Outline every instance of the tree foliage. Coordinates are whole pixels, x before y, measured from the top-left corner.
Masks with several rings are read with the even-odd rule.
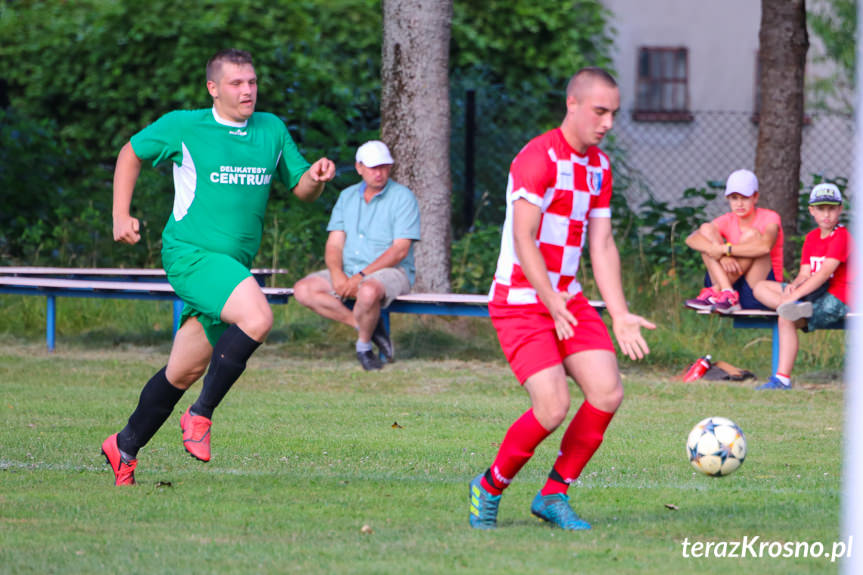
[[[114,246],[111,236],[111,181],[116,154],[131,135],[171,109],[208,107],[211,103],[204,85],[204,63],[216,50],[233,45],[253,53],[260,81],[259,108],[283,117],[303,152],[310,160],[325,154],[337,162],[340,175],[321,200],[310,206],[286,199],[285,190],[276,188],[267,218],[264,242],[256,265],[284,265],[301,272],[322,261],[326,219],[339,189],[356,181],[352,158],[357,144],[380,134],[381,0],[212,0],[183,3],[156,0],[143,4],[129,0],[18,0],[0,0],[0,80],[5,80],[11,105],[0,117],[0,262],[87,265],[159,265],[160,233],[170,209],[173,192],[169,169],[143,169],[133,202],[134,214],[145,222],[142,242],[136,247]],[[603,8],[595,0],[511,0],[455,0],[453,20],[451,74],[455,122],[460,122],[464,86],[480,91],[481,138],[494,143],[491,155],[478,150],[482,171],[477,190],[492,189],[496,205],[504,187],[509,161],[528,138],[560,121],[563,88],[569,75],[583,63],[608,64]],[[461,136],[454,133],[453,171],[461,170]]]
[[[84,0],[72,3],[42,2],[5,3],[2,8],[0,57],[14,112],[0,122],[0,137],[14,142],[5,147],[0,174],[10,173],[10,165],[24,166],[37,177],[44,203],[32,202],[35,185],[32,179],[8,180],[0,191],[0,213],[14,213],[20,225],[79,228],[99,231],[100,244],[95,250],[92,237],[86,241],[67,235],[53,238],[53,250],[35,253],[10,240],[0,247],[6,257],[31,262],[51,260],[72,263],[87,253],[87,260],[117,265],[111,244],[110,215],[112,167],[118,151],[131,135],[171,109],[210,107],[211,100],[205,88],[204,64],[216,50],[233,45],[252,52],[260,80],[259,109],[274,112],[285,120],[303,153],[312,159],[325,154],[337,161],[349,177],[355,145],[377,133],[379,119],[378,98],[380,55],[378,34],[357,34],[363,28],[374,31],[381,25],[377,3],[366,0],[315,2],[276,1],[264,4],[243,0],[184,3],[155,0],[145,7],[129,0],[117,2]],[[172,179],[144,169],[132,204],[138,217],[147,224],[141,245],[121,252],[124,264],[159,265],[159,234],[171,207]],[[280,249],[287,257],[283,264],[295,263],[292,241],[284,223],[319,222],[335,198],[310,206],[290,202],[298,216],[285,216],[285,190],[278,190],[269,223],[280,220]],[[94,208],[86,214],[77,208],[68,214],[56,197],[65,195]],[[33,137],[51,144],[34,150]],[[16,237],[4,223],[0,236]],[[321,241],[325,233],[321,225],[315,239]],[[23,205],[16,198],[30,198]],[[41,169],[50,163],[55,169]]]
[[[476,110],[475,205],[486,223],[502,223],[505,210],[502,200],[510,161],[529,139],[559,124],[565,112],[564,91],[569,79],[579,68],[590,65],[611,67],[610,50],[613,39],[606,25],[610,13],[596,0],[549,1],[457,0],[454,5],[451,53],[452,171],[455,206],[453,221],[457,237],[467,229],[460,202],[464,196],[465,92],[475,90]],[[483,195],[489,199],[485,205],[479,205]]]
[[[813,35],[819,38],[824,49],[824,54],[816,58],[817,61],[827,62],[835,67],[831,77],[816,79],[813,84],[816,105],[829,109],[837,108],[842,113],[852,113],[856,72],[857,0],[822,0],[815,3],[807,14],[807,23]]]

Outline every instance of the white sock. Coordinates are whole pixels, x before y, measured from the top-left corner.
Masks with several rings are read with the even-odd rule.
[[[780,381],[783,384],[787,386],[791,384],[791,382],[790,377],[776,373],[774,377]]]
[[[373,350],[371,341],[363,342],[358,339],[356,343],[356,352],[364,352]]]

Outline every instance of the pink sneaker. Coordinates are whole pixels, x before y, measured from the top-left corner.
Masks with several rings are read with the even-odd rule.
[[[685,300],[685,306],[695,310],[708,311],[712,311],[719,295],[719,293],[712,287],[704,287],[696,298]]]
[[[714,307],[714,311],[726,315],[742,309],[739,302],[739,295],[737,291],[721,291],[718,296]]]

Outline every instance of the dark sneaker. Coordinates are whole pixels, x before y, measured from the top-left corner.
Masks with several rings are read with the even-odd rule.
[[[541,492],[538,492],[531,505],[531,513],[541,519],[565,530],[587,530],[591,529],[591,525],[585,521],[579,518],[577,514],[572,510],[569,504],[569,497],[562,493],[550,494],[546,496],[542,496]]]
[[[369,351],[357,352],[357,358],[364,370],[369,371],[382,369],[383,365],[381,361],[376,355],[373,350],[367,350]]]
[[[208,462],[211,457],[211,450],[210,441],[211,437],[210,430],[212,423],[210,419],[203,416],[192,415],[189,408],[181,417],[180,424],[183,434],[183,444],[188,453],[197,459],[204,462]]]
[[[496,528],[497,516],[501,495],[493,495],[487,491],[482,487],[481,480],[484,474],[480,474],[470,482],[469,486],[470,494],[470,514],[469,518],[471,527],[477,529],[492,529]]]
[[[393,345],[389,336],[384,326],[383,320],[380,318],[372,335],[372,341],[379,349],[380,353],[386,361],[392,363],[394,360],[394,354]]]
[[[784,319],[791,321],[796,321],[800,319],[812,317],[813,311],[813,307],[811,302],[801,302],[787,302],[778,306],[776,310],[778,315]]]
[[[771,376],[767,381],[767,382],[757,387],[756,386],[756,390],[787,390],[791,389],[792,385],[790,383],[786,385],[780,380],[775,376]]]
[[[117,444],[117,434],[114,434],[105,439],[101,447],[101,452],[105,457],[108,464],[110,465],[115,476],[115,485],[119,486],[135,484],[134,472],[137,464],[137,459],[130,459],[124,458]]]
[[[722,290],[719,294],[714,305],[713,310],[719,313],[727,315],[742,309],[739,302],[739,295],[737,291],[726,291]]]
[[[685,306],[694,309],[702,311],[712,311],[718,294],[712,287],[704,287],[696,298],[685,300]]]

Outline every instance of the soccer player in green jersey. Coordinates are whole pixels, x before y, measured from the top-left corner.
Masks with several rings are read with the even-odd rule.
[[[273,176],[280,178],[300,201],[314,201],[335,174],[335,165],[325,157],[310,165],[300,154],[282,121],[275,115],[255,111],[258,83],[250,53],[230,48],[214,55],[206,65],[207,88],[214,102],[211,109],[170,112],[132,137],[119,153],[114,176],[113,225],[114,240],[132,245],[140,240],[139,221],[130,215],[131,197],[144,160],[157,164],[167,160],[173,163],[175,194],[173,211],[163,232],[162,259],[168,279],[185,307],[167,364],[146,383],[125,428],[103,441],[102,451],[114,472],[116,485],[133,485],[137,454],[167,419],[184,392],[206,372],[200,396],[180,419],[185,449],[201,462],[210,460],[210,432],[212,413],[245,368],[248,359],[272,328],[272,313],[266,298],[249,269],[260,244],[265,209]]]

